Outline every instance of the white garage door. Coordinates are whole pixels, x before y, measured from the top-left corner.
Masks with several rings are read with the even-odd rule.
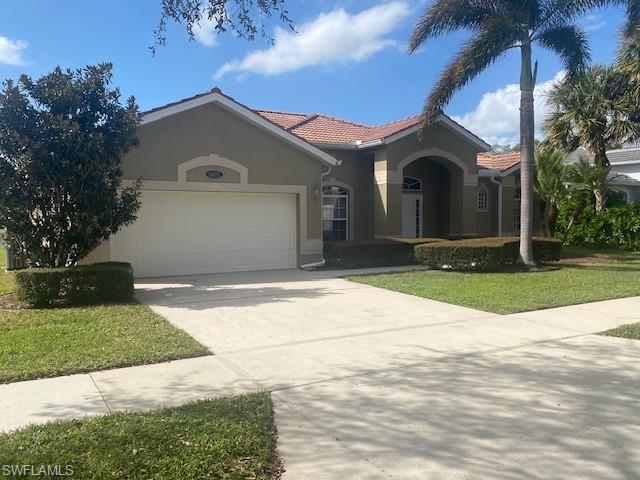
[[[132,263],[136,277],[142,277],[295,268],[296,264],[296,195],[210,192],[145,192],[142,196],[142,206],[138,214],[138,220],[112,237],[110,243],[112,260],[125,261]]]

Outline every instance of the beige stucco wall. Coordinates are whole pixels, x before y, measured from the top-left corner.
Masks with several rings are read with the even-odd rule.
[[[423,150],[436,149],[449,153],[457,158],[464,163],[471,174],[477,174],[477,154],[480,150],[475,146],[464,139],[461,135],[442,125],[436,124],[426,129],[420,141],[417,134],[410,134],[388,145],[387,148],[389,154],[390,168],[397,168],[398,164],[407,157],[415,153]]]
[[[301,216],[306,216],[306,232],[297,232],[299,264],[321,259],[320,184],[323,165],[317,158],[219,105],[211,103],[140,126],[138,133],[140,144],[125,156],[122,163],[124,179],[143,178],[143,189],[155,188],[153,182],[178,182],[178,165],[190,160],[211,155],[230,160],[248,169],[248,190],[252,185],[273,185],[302,186],[306,188],[306,205],[304,213],[300,211],[302,203],[298,200],[298,226],[302,225]],[[214,160],[211,165],[198,166],[186,173],[186,185],[178,188],[188,189],[189,182],[216,183],[239,183],[240,175],[235,169],[217,165]],[[87,260],[99,261],[108,259],[108,243],[92,254]],[[224,175],[221,179],[213,180],[206,177],[206,170],[215,169],[223,171]],[[301,237],[306,238],[306,246],[301,245]]]
[[[197,167],[189,170],[186,174],[186,178],[188,182],[197,182],[220,183],[240,183],[241,176],[239,172],[226,167],[210,165],[209,166]],[[211,170],[219,170],[223,175],[219,178],[211,178],[207,176],[207,172]]]
[[[479,178],[478,189],[483,187],[487,189],[488,195],[488,209],[486,212],[477,210],[478,218],[478,236],[492,236],[497,235],[498,229],[498,186],[494,184],[487,178]]]
[[[375,217],[375,231],[377,235],[400,235],[402,222],[401,187],[402,177],[412,163],[436,160],[447,169],[449,177],[448,188],[448,222],[442,222],[441,226],[448,223],[448,231],[440,234],[457,235],[477,235],[476,191],[477,185],[477,166],[476,159],[479,148],[458,133],[439,123],[428,128],[420,139],[417,134],[411,134],[392,142],[376,151],[375,161],[377,198]]]
[[[373,154],[367,151],[347,150],[325,149],[325,151],[341,162],[341,165],[331,167],[330,173],[324,177],[324,185],[338,185],[349,188],[350,194],[350,210],[349,227],[350,233],[349,240],[363,241],[372,239],[374,226],[374,210],[372,206],[374,201],[373,160]]]

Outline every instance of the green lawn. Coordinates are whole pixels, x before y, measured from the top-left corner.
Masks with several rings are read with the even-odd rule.
[[[501,273],[472,273],[425,271],[348,277],[353,281],[423,297],[491,312],[505,314],[608,299],[640,295],[640,254],[614,254],[610,252],[600,253],[583,250],[570,250],[556,270],[532,272],[517,271]]]
[[[135,479],[188,480],[192,479],[263,480],[278,478],[275,448],[275,433],[272,404],[269,394],[262,393],[224,399],[201,401],[181,407],[142,413],[120,413],[82,420],[60,421],[39,426],[31,426],[9,434],[0,434],[0,457],[3,465],[62,465],[63,470],[68,464],[74,473],[69,477],[98,480]],[[55,478],[52,476],[40,476],[37,478]]]
[[[148,307],[138,304],[97,306],[78,308],[43,309],[11,311],[0,311],[0,383],[84,372],[117,367],[144,364],[203,355],[207,353],[206,348],[153,312]]]
[[[153,363],[208,354],[208,350],[183,331],[173,326],[146,306],[134,303],[125,305],[111,305],[50,309],[0,310],[0,383],[71,374],[120,367]],[[15,287],[12,274],[0,269],[0,296],[14,292]]]
[[[606,331],[601,333],[601,335],[633,339],[640,340],[640,323],[635,323],[621,326],[617,328]]]

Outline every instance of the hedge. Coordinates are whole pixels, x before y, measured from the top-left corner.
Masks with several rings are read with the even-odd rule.
[[[496,237],[439,242],[415,246],[415,256],[417,261],[432,268],[456,270],[494,270],[506,265],[516,264],[519,256],[519,239],[514,237]],[[544,261],[559,260],[562,246],[559,240],[545,238],[533,238],[533,250],[534,258],[538,261]]]
[[[398,239],[388,238],[370,241],[347,241],[325,242],[323,253],[327,266],[341,268],[355,268],[402,265],[417,264],[414,254],[414,246],[426,243],[443,241],[442,239],[424,238]]]
[[[15,271],[16,292],[18,300],[33,307],[55,307],[85,305],[106,303],[127,302],[133,300],[133,270],[129,263],[110,262],[64,268],[38,268]]]

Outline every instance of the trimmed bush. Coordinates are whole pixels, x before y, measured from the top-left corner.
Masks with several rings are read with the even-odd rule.
[[[129,263],[107,262],[66,268],[38,268],[16,271],[15,276],[17,299],[33,307],[54,307],[84,305],[108,303],[125,303],[131,301],[133,297],[133,270]]]
[[[341,268],[355,268],[417,264],[414,254],[414,246],[426,243],[441,241],[441,239],[423,238],[401,239],[390,238],[364,242],[356,241],[324,242],[324,256],[327,266]]]
[[[514,263],[518,254],[518,244],[512,239],[489,238],[485,239],[455,240],[415,246],[415,257],[421,263],[431,268],[438,269],[465,270],[491,270],[503,265]]]
[[[561,240],[550,238],[539,237],[533,239],[533,253],[535,260],[543,262],[550,261],[556,261],[560,260],[563,244]]]
[[[484,238],[448,241],[419,245],[415,247],[415,258],[421,263],[435,269],[466,270],[474,270],[487,271],[496,270],[506,265],[511,265],[517,262],[519,255],[519,239],[515,237],[497,237],[493,238]],[[535,238],[533,243],[534,257],[539,261],[559,260],[562,244],[557,239]]]

